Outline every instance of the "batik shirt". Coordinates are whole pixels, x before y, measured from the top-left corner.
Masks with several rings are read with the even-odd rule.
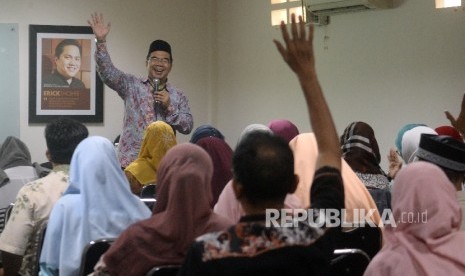
[[[337,234],[338,228],[326,229],[312,225],[304,221],[292,226],[279,227],[272,225],[266,225],[266,215],[250,215],[242,217],[239,223],[225,231],[209,233],[199,237],[190,249],[178,275],[291,275],[323,275],[327,273],[331,256],[335,246],[333,236]],[[311,201],[313,210],[330,208],[341,209],[344,205],[344,195],[341,174],[336,169],[325,167],[316,171],[311,190]]]
[[[104,43],[97,43],[97,50],[95,55],[97,66],[97,70],[103,82],[112,89],[116,91],[120,97],[124,100],[125,110],[123,126],[123,130],[118,147],[118,157],[122,167],[126,167],[137,158],[140,148],[145,128],[152,122],[159,120],[164,121],[173,127],[182,134],[189,134],[193,127],[193,118],[190,111],[188,100],[182,91],[167,83],[166,88],[169,94],[171,105],[165,110],[159,105],[156,106],[152,95],[153,89],[147,77],[142,78],[122,72],[113,65],[110,56]]]
[[[68,186],[68,177],[69,165],[58,165],[47,176],[29,183],[20,190],[16,198],[15,204],[8,222],[3,232],[0,237],[0,250],[13,254],[23,256],[22,266],[19,272],[22,275],[32,275],[36,269],[37,259],[36,254],[39,240],[38,236],[43,223],[48,220],[51,211],[55,203],[62,195]]]

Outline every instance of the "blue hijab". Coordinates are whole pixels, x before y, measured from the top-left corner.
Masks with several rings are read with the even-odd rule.
[[[40,259],[41,275],[74,275],[78,274],[83,249],[90,241],[102,238],[115,238],[130,225],[152,215],[148,207],[130,192],[129,184],[121,168],[116,156],[113,144],[104,137],[93,136],[85,139],[79,144],[74,153],[70,164],[69,187],[55,205],[51,213],[48,224],[43,248]]]

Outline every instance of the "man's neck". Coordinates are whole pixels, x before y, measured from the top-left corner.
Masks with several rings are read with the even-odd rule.
[[[279,210],[284,208],[284,204],[283,202],[277,203],[273,203],[261,204],[255,205],[243,202],[241,202],[242,208],[243,208],[246,215],[256,215],[265,214],[267,209],[275,209]]]

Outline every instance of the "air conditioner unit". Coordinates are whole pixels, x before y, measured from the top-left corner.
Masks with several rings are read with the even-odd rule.
[[[307,11],[319,16],[335,14],[340,13],[344,13],[376,9],[384,9],[393,7],[393,0],[304,0]]]

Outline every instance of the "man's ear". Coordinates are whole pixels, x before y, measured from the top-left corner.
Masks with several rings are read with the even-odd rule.
[[[292,194],[293,193],[296,191],[299,181],[299,176],[296,174],[294,174],[294,181],[290,188],[288,193]]]
[[[46,156],[48,161],[51,162],[51,156],[49,150],[47,149],[45,153]]]
[[[235,179],[233,178],[232,182],[232,186],[236,199],[241,199],[243,195],[243,188],[242,184]]]

